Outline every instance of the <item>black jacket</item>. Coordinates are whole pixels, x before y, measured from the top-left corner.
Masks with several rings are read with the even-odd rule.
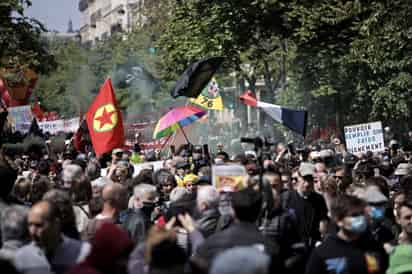
[[[287,191],[282,193],[281,198],[282,202],[282,206],[292,217],[295,221],[298,229],[298,233],[300,237],[300,241],[309,243],[309,246],[313,246],[318,241],[322,239],[319,231],[319,225],[322,220],[328,220],[327,214],[328,210],[324,198],[320,194],[313,192],[306,198],[302,197],[297,191]]]
[[[274,241],[274,242],[279,244],[280,248],[280,254],[283,259],[289,258],[292,254],[291,246],[295,243],[299,242],[300,239],[298,234],[298,230],[294,221],[289,213],[281,208],[274,210],[265,218],[259,228],[263,235]]]
[[[214,233],[216,232],[218,223],[221,216],[221,215],[218,210],[219,209],[209,209],[202,213],[200,218],[197,221],[197,227],[204,237],[206,238],[210,236]]]
[[[147,232],[151,225],[150,217],[146,216],[146,214],[140,209],[135,210],[129,209],[125,214],[120,222],[122,227],[128,232],[131,239],[136,244],[143,242],[146,238]]]

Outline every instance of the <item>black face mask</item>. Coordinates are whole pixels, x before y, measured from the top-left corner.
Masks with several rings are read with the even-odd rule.
[[[155,207],[155,204],[153,203],[147,202],[143,202],[143,207],[141,209],[143,212],[147,217],[151,217],[151,215]]]

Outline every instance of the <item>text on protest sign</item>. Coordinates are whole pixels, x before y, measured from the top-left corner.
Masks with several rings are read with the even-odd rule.
[[[344,129],[347,151],[350,153],[366,153],[367,151],[378,152],[384,150],[384,142],[382,126],[382,122],[373,122],[369,123],[347,126]]]

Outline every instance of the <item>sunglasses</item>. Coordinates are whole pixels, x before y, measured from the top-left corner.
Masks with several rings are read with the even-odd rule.
[[[298,181],[298,178],[296,177],[291,177],[291,181]]]

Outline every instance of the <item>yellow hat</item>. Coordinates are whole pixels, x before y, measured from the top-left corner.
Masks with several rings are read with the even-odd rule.
[[[188,174],[184,177],[183,182],[185,185],[190,182],[193,184],[197,182],[198,178],[199,177],[193,174]]]

